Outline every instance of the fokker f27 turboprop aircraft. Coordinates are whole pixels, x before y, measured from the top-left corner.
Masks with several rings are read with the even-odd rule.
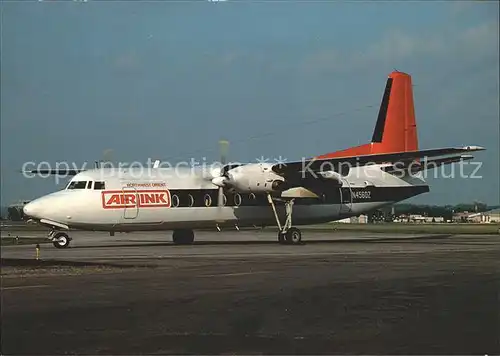
[[[418,146],[411,79],[409,74],[394,71],[388,77],[371,143],[299,161],[284,164],[254,163],[236,165],[226,164],[219,169],[188,169],[184,172],[170,168],[151,168],[138,175],[132,168],[99,168],[82,171],[43,171],[47,173],[75,175],[65,189],[42,197],[24,205],[24,215],[52,229],[48,236],[57,248],[66,248],[71,240],[67,232],[72,229],[117,232],[163,230],[173,230],[173,242],[179,244],[191,244],[194,240],[193,229],[277,225],[279,229],[278,238],[279,243],[296,244],[301,242],[301,231],[294,226],[331,221],[364,213],[429,191],[429,187],[422,177],[421,171],[469,159],[473,156],[463,154],[484,149],[476,146],[419,150]],[[39,169],[29,173],[43,173]]]

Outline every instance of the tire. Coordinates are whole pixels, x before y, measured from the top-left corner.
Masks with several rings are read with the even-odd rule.
[[[301,244],[302,240],[301,239],[301,232],[298,228],[292,227],[287,231],[285,238],[288,245],[289,244],[296,245]]]
[[[65,233],[61,232],[59,232],[55,234],[54,233],[53,242],[54,247],[55,247],[59,249],[66,248],[69,246],[70,240],[69,236]]]
[[[278,240],[279,244],[285,244],[287,243],[285,234],[281,233],[283,232],[278,232]]]
[[[184,245],[193,244],[194,242],[194,234],[193,230],[174,230],[172,237],[174,244]]]

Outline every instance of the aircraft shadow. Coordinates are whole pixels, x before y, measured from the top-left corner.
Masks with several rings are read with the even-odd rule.
[[[0,265],[3,267],[34,267],[38,268],[49,267],[112,267],[121,268],[144,267],[155,267],[150,265],[144,264],[138,265],[134,264],[134,265],[117,264],[105,262],[72,261],[68,260],[59,260],[55,259],[39,260],[28,259],[14,258],[1,258]]]
[[[167,247],[177,248],[193,246],[238,246],[261,245],[273,245],[285,247],[293,245],[278,245],[277,241],[229,241],[225,240],[203,241],[196,241],[190,245],[177,245],[172,242],[152,242],[148,243],[137,240],[137,243],[122,243],[95,245],[74,246],[69,248],[76,249],[117,248],[155,247]],[[429,240],[444,240],[454,235],[450,234],[443,234],[441,235],[432,235],[405,237],[406,238],[396,237],[375,238],[377,237],[356,238],[339,240],[320,240],[308,239],[297,246],[312,244],[365,244],[369,243],[373,244],[384,243],[403,243],[418,240],[422,241]]]

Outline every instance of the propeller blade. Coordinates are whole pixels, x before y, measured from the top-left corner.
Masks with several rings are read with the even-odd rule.
[[[101,163],[102,161],[102,166],[106,168],[109,168],[113,166],[113,149],[105,149],[102,154],[102,158]]]
[[[227,162],[227,157],[229,142],[226,140],[221,140],[219,141],[220,153],[220,162],[223,167]],[[223,186],[219,187],[218,197],[218,201],[217,203],[219,207],[223,206],[223,201],[224,195]]]
[[[215,179],[219,186],[218,191],[218,195],[217,204],[219,212],[219,219],[216,221],[219,223],[224,223],[220,216],[222,212],[221,208],[224,206],[224,190],[223,186],[225,178],[221,175],[223,175],[223,168],[225,164],[226,166],[227,161],[227,157],[229,142],[225,140],[219,140],[220,154],[220,163],[221,165],[220,176]]]
[[[223,187],[219,187],[218,194],[218,207],[222,207],[224,204],[224,192]]]
[[[229,142],[225,140],[221,140],[219,141],[220,153],[220,161],[221,165],[225,165],[227,161],[227,157],[228,151]]]

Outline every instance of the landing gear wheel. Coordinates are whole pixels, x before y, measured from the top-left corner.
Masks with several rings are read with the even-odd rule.
[[[60,232],[56,233],[55,233],[53,237],[53,243],[54,247],[59,248],[57,249],[67,248],[70,242],[70,238],[69,237],[66,233]]]
[[[286,242],[286,234],[285,234],[280,231],[278,233],[278,242],[281,244],[285,244]]]
[[[174,244],[184,245],[188,244],[192,244],[194,241],[194,234],[193,230],[174,230],[172,237]]]
[[[290,244],[297,245],[301,243],[301,232],[298,228],[292,227],[286,232],[285,239],[287,244]]]
[[[298,228],[292,227],[292,217],[293,211],[294,199],[289,200],[285,201],[286,216],[286,220],[283,226],[281,225],[272,196],[268,193],[267,197],[270,205],[273,211],[277,224],[279,230],[278,235],[278,242],[281,244],[291,244],[296,245],[301,244],[301,232]]]

